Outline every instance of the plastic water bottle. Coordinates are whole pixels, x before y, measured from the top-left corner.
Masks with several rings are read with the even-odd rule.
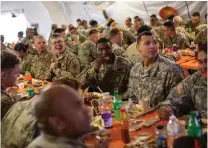
[[[173,144],[174,141],[176,136],[179,134],[179,127],[177,118],[173,115],[172,114],[169,118],[169,120],[167,126],[167,130],[168,140],[170,144]]]
[[[107,128],[111,128],[113,126],[112,123],[112,116],[110,108],[108,106],[107,102],[104,100],[103,99],[102,106],[100,108],[101,115],[103,122],[104,127]]]
[[[168,147],[167,144],[167,138],[165,129],[163,125],[158,125],[156,129],[156,138],[157,148],[167,148]]]
[[[120,99],[118,95],[118,91],[114,91],[114,98],[113,102],[114,116],[115,120],[120,121],[120,108],[121,110],[123,103],[122,105],[122,100]]]
[[[179,129],[178,122],[177,118],[173,115],[172,114],[169,118],[169,120],[167,126],[167,134],[173,136],[171,135],[176,136],[179,134]]]

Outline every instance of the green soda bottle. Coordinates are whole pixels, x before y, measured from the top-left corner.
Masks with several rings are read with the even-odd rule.
[[[120,99],[118,95],[118,91],[114,91],[114,98],[113,102],[114,116],[115,120],[120,121],[121,117],[120,116],[120,109],[121,109],[123,104],[121,99]]]
[[[195,138],[199,138],[202,134],[202,130],[201,126],[198,121],[196,117],[196,113],[197,112],[194,111],[190,112],[190,116],[191,116],[188,123],[188,136],[194,137]]]

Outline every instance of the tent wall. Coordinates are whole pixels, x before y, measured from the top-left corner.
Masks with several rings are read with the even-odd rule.
[[[51,25],[53,22],[59,25],[64,24],[76,24],[76,18],[84,19],[88,21],[94,19],[98,21],[101,25],[105,25],[106,21],[102,14],[102,11],[97,9],[96,5],[97,6],[103,2],[95,2],[85,1],[83,2],[79,1],[75,2],[71,1],[28,1],[14,2],[10,1],[3,1],[1,7],[1,12],[12,10],[20,9],[24,9],[24,12],[27,18],[30,23],[39,23],[39,32],[47,38],[49,37]],[[114,19],[122,25],[124,25],[124,21],[126,17],[133,17],[137,15],[144,19],[145,23],[149,25],[149,15],[154,14],[159,15],[159,10],[166,6],[170,6],[175,8],[180,16],[185,20],[189,19],[186,3],[183,1],[123,1],[116,1],[114,2],[109,2],[112,4],[105,8],[105,9],[110,17]],[[204,17],[207,10],[207,1],[187,1],[189,8],[190,16],[193,12],[197,11],[201,14],[201,18],[204,22]]]

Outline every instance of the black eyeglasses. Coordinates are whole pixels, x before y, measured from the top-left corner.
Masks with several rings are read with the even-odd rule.
[[[57,45],[55,44],[59,43],[57,44],[63,44],[63,41],[59,40],[60,41],[56,41],[51,44]]]

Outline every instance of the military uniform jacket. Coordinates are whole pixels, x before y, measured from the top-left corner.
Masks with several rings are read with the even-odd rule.
[[[17,102],[17,99],[14,97],[13,97],[10,95],[5,91],[1,89],[1,120],[10,108],[11,106]]]
[[[87,40],[83,43],[81,45],[78,51],[78,58],[79,58],[81,63],[81,67],[83,68],[92,62],[97,57],[97,53],[96,44],[90,40],[89,39]]]
[[[112,45],[113,49],[113,54],[114,52],[116,56],[120,56],[125,57],[125,50],[117,45],[118,44],[113,43]]]
[[[174,37],[164,37],[163,41],[164,43],[165,48],[172,48],[174,43],[175,44],[178,46],[176,47],[179,47],[180,49],[184,49],[190,47],[190,45],[189,41],[184,38],[185,37],[178,35],[180,34],[176,34],[176,36]]]
[[[123,99],[127,99],[130,97],[135,97],[138,99],[145,98],[149,98],[149,103],[150,107],[154,107],[158,105],[161,102],[165,100],[169,93],[171,89],[184,79],[184,75],[180,67],[175,63],[164,57],[158,56],[158,57],[154,64],[146,68],[143,66],[143,62],[141,61],[135,64],[131,71],[129,80],[129,84],[128,89],[124,95],[122,97]]]
[[[20,68],[20,72],[23,76],[24,75],[26,71],[30,72],[30,70],[32,63],[33,56],[31,54],[27,54],[21,59]]]
[[[34,100],[31,100],[27,101],[20,101],[14,104],[7,113],[4,117],[2,121],[2,130],[1,134],[2,142],[2,148],[10,148],[14,147],[19,148],[25,148],[34,138],[36,131],[35,124],[36,126],[36,119],[34,113],[34,109],[33,104],[34,106]]]
[[[179,116],[183,115],[184,114],[189,114],[190,111],[193,110],[197,109],[201,115],[201,117],[207,119],[207,79],[201,75],[199,71],[198,71],[185,79],[175,87],[173,88],[167,98],[167,101],[166,101],[160,104],[163,105],[171,105],[175,111],[176,115]]]
[[[46,73],[50,70],[51,61],[52,62],[54,58],[54,55],[53,54],[46,51],[44,51],[39,55],[40,54],[36,54],[32,60],[31,73],[33,77],[39,79],[41,77],[45,78],[46,77]]]
[[[74,78],[80,73],[80,62],[77,56],[72,52],[66,49],[61,53],[56,55],[54,60],[56,69],[55,73],[53,74],[50,72],[48,72],[47,77],[47,79],[50,79],[55,80],[61,77],[65,77]]]
[[[207,24],[203,24],[205,25],[201,25],[198,27],[197,28],[196,43],[200,43],[204,44],[207,43],[207,28],[208,28]]]
[[[89,84],[94,81],[93,85],[98,86],[105,92],[110,92],[112,95],[115,89],[118,89],[120,95],[126,91],[128,83],[129,74],[131,69],[133,65],[131,62],[126,59],[122,57],[116,57],[113,64],[104,65],[101,67],[99,71],[95,71],[91,66],[91,65],[87,68],[77,77],[81,82],[83,85],[90,86],[87,84]]]
[[[34,42],[34,38],[30,39],[28,37],[24,37],[26,38],[22,38],[24,39],[20,42],[23,43],[25,45],[29,45],[29,47],[27,51],[29,54],[35,55],[38,53],[33,49],[32,45]]]
[[[42,134],[34,140],[27,148],[87,148],[87,146],[82,142],[79,139],[75,140],[64,137],[55,137],[44,133],[40,133]]]

